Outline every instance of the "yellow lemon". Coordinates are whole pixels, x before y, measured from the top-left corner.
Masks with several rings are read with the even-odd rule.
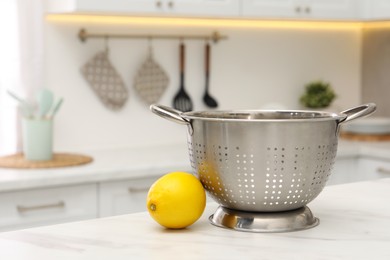
[[[184,228],[192,224],[199,219],[203,212],[206,204],[206,196],[205,191],[200,181],[196,177],[189,173],[183,172],[171,172],[158,179],[150,188],[147,197],[147,209],[152,218],[161,225],[167,228],[177,229]]]

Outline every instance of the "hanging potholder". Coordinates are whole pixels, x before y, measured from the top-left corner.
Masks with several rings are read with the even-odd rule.
[[[121,77],[116,70],[115,70],[108,57],[108,51],[102,51],[98,53],[84,65],[81,69],[82,74],[102,102],[110,109],[114,110],[118,110],[122,108],[126,102],[128,98],[128,91]]]
[[[151,49],[147,58],[138,71],[138,72],[134,79],[134,87],[136,91],[143,101],[150,105],[157,102],[161,97],[167,87],[169,83],[169,77],[161,66],[157,63],[155,61],[152,56],[152,52]]]

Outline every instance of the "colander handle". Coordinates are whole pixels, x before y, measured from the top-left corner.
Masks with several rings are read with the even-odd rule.
[[[164,118],[174,122],[176,123],[190,125],[190,124],[189,120],[184,118],[181,116],[182,112],[178,110],[166,106],[155,104],[153,104],[150,106],[150,110],[154,113]]]
[[[372,103],[368,103],[360,106],[349,109],[341,112],[341,114],[344,114],[348,116],[340,123],[342,123],[346,122],[362,117],[367,116],[373,113],[376,109],[376,104]]]

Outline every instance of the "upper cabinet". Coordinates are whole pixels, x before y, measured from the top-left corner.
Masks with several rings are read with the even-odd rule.
[[[343,19],[352,20],[359,19],[359,1],[353,0],[244,0],[242,3],[242,15],[247,17],[260,18],[285,19],[302,19],[306,20],[315,19],[325,19],[345,20]]]
[[[178,0],[174,1],[167,1],[169,6],[171,3],[171,9],[174,13],[179,14],[184,14],[202,16],[217,16],[222,17],[239,16],[240,14],[239,9],[240,11],[240,0]]]
[[[48,13],[68,13],[91,14],[116,15],[157,16],[198,17],[241,18],[272,19],[309,20],[367,20],[390,19],[390,0],[47,0],[48,4]]]
[[[369,18],[374,20],[389,19],[390,17],[390,1],[388,0],[373,0],[369,1],[369,4],[366,4],[366,12],[367,14],[365,18]]]
[[[147,15],[178,16],[189,16],[228,17],[239,16],[240,4],[240,0],[98,0],[48,0],[48,13],[75,13],[96,14]]]

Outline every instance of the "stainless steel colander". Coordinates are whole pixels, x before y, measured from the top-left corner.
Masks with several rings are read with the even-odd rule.
[[[188,125],[188,145],[191,164],[195,172],[210,196],[222,206],[233,210],[257,212],[275,212],[286,211],[301,208],[314,199],[323,189],[331,173],[337,150],[339,128],[340,124],[373,113],[376,108],[375,104],[366,104],[340,113],[334,113],[310,111],[273,111],[267,110],[182,112],[160,105],[152,105],[151,110],[158,115],[175,122]]]

